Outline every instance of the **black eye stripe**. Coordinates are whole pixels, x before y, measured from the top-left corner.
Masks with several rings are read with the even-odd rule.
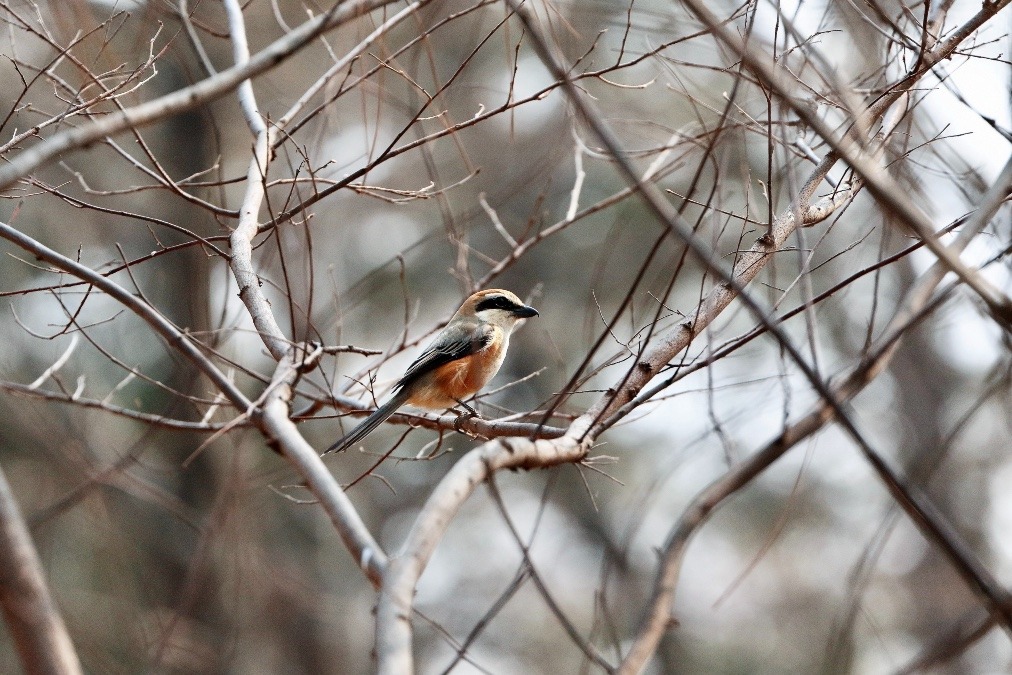
[[[476,307],[476,311],[481,311],[489,309],[513,310],[517,306],[507,298],[503,296],[494,296],[481,300]]]

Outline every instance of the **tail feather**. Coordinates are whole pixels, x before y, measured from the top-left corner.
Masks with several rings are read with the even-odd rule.
[[[401,389],[350,432],[330,446],[323,454],[343,451],[362,440],[387,419],[406,402],[409,396],[407,392]]]

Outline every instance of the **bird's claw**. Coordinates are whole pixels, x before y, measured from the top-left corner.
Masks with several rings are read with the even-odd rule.
[[[478,435],[464,430],[460,427],[463,423],[472,418],[482,419],[480,415],[476,410],[460,399],[455,399],[459,406],[465,410],[462,412],[453,407],[452,411],[458,413],[458,415],[454,422],[454,431],[464,434],[474,438],[478,437]]]
[[[462,424],[467,421],[474,418],[480,419],[480,417],[474,410],[468,410],[468,411],[458,414],[453,425],[455,432],[462,433],[473,437],[473,434],[462,429]]]

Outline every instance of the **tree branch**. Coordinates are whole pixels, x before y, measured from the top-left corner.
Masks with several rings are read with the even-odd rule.
[[[0,572],[0,604],[26,673],[71,675],[83,672],[81,665],[65,625],[50,594],[40,560],[4,473],[0,468]]]

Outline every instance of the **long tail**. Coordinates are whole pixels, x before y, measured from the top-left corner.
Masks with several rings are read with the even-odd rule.
[[[363,439],[390,416],[408,400],[409,394],[402,388],[386,402],[345,436],[338,440],[323,453],[324,455],[336,451],[343,451]]]

